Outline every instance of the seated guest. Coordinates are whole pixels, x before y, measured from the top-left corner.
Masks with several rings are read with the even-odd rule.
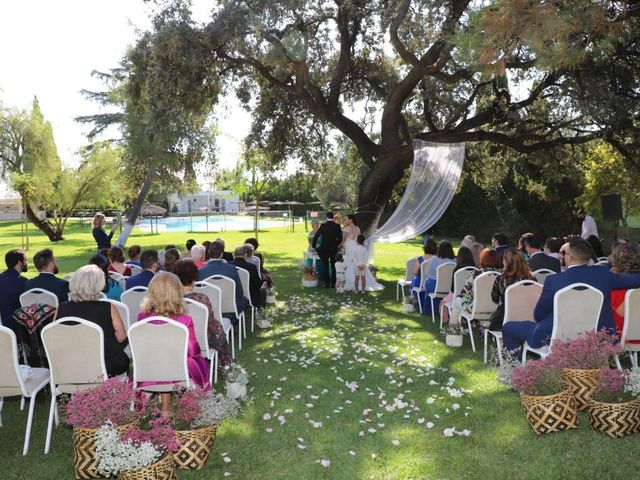
[[[313,239],[318,230],[320,226],[320,222],[316,219],[311,220],[311,225],[312,229],[309,233],[307,237],[308,242],[308,246],[307,251],[310,252],[315,252],[315,250],[312,245],[313,241]],[[245,241],[245,243],[249,243],[247,242]]]
[[[506,289],[513,284],[523,280],[533,280],[529,265],[520,251],[509,249],[503,254],[503,273],[495,280],[491,294],[492,299],[498,306],[491,317],[490,330],[497,331],[501,330],[504,319],[504,302]]]
[[[560,249],[564,243],[562,239],[555,237],[550,237],[546,239],[544,246],[544,250],[543,248],[544,253],[551,257],[559,259],[559,253]]]
[[[243,245],[245,252],[245,260],[250,263],[254,265],[257,269],[261,269],[263,264],[261,258],[261,254],[256,254],[254,250],[254,246],[248,242]],[[234,260],[235,258],[235,251],[234,253]]]
[[[241,281],[234,265],[226,263],[222,258],[224,246],[220,243],[216,241],[210,244],[210,254],[211,260],[199,270],[198,280],[203,280],[213,275],[222,275],[230,278],[234,281],[236,290],[236,308],[239,313],[243,312],[248,307],[248,299],[244,297]],[[222,312],[226,314],[231,312]]]
[[[47,248],[39,251],[34,255],[33,262],[35,267],[40,273],[37,277],[27,280],[24,287],[26,291],[35,288],[47,290],[53,293],[57,296],[60,303],[68,301],[69,284],[66,280],[55,277],[58,272],[58,267],[55,259],[52,250]]]
[[[575,283],[585,283],[594,287],[601,291],[604,296],[604,302],[600,314],[598,325],[599,330],[608,330],[613,331],[615,327],[611,307],[611,290],[635,288],[640,287],[640,274],[624,275],[610,272],[606,266],[587,266],[593,254],[591,246],[587,241],[581,238],[575,238],[570,241],[565,256],[565,261],[568,267],[566,271],[546,278],[541,296],[535,308],[533,321],[515,322],[509,322],[503,326],[503,336],[506,348],[516,354],[525,340],[535,349],[548,344],[553,326],[553,303],[555,293],[565,287]]]
[[[141,265],[143,269],[139,274],[132,276],[126,280],[126,289],[128,289],[139,286],[143,287],[147,287],[159,268],[158,252],[155,250],[145,250],[140,257]]]
[[[221,244],[223,248],[222,260],[229,262],[233,261],[233,254],[224,250],[225,248],[225,240],[220,237],[219,237],[214,241]]]
[[[97,213],[94,217],[92,224],[92,234],[96,242],[98,251],[105,248],[108,249],[111,247],[111,241],[116,229],[117,221],[114,217],[110,233],[107,235],[105,231],[106,217],[101,213]]]
[[[120,301],[123,292],[123,288],[119,281],[117,281],[110,277],[108,269],[109,262],[101,255],[96,254],[89,260],[88,264],[96,265],[104,273],[105,279],[105,286],[102,292],[110,299]]]
[[[611,264],[612,262],[611,272],[621,274],[630,274],[640,272],[640,246],[636,243],[623,243],[615,246],[612,251],[611,256]],[[621,335],[624,325],[624,302],[627,289],[616,289],[611,291],[611,305],[614,323],[615,323],[618,335]],[[605,304],[602,308],[606,308]]]
[[[0,275],[0,319],[2,324],[7,327],[13,329],[14,323],[13,314],[20,306],[19,296],[24,292],[26,278],[20,274],[27,271],[27,260],[26,256],[22,250],[15,249],[8,251],[5,255],[5,262],[8,269]]]
[[[474,235],[467,235],[461,240],[460,245],[460,247],[465,247],[469,249],[470,249],[472,245],[476,242]]]
[[[188,239],[185,244],[186,250],[185,252],[181,254],[181,258],[190,258],[191,256],[191,249],[198,243],[193,239]]]
[[[542,246],[540,238],[536,234],[532,234],[524,238],[523,242],[528,258],[527,262],[531,271],[533,272],[540,269],[548,269],[556,273],[561,271],[560,261],[558,259],[548,256],[541,250]]]
[[[141,253],[141,247],[138,245],[133,245],[127,249],[127,254],[129,258],[130,259],[125,262],[129,265],[134,265],[140,267],[141,265],[139,260]]]
[[[174,248],[170,248],[165,251],[164,262],[164,270],[172,273],[174,264],[180,259],[180,252]]]
[[[105,279],[104,272],[95,265],[87,265],[80,268],[74,273],[70,283],[70,301],[61,303],[59,307],[57,318],[72,316],[81,318],[96,324],[102,329],[104,336],[104,356],[106,369],[109,376],[114,376],[127,372],[129,365],[129,358],[124,351],[127,344],[127,334],[122,320],[115,306],[107,302],[99,301],[99,297],[105,286]]]
[[[480,256],[481,252],[485,249],[484,244],[478,242],[474,242],[470,248],[476,268],[480,266]]]
[[[451,243],[446,240],[442,240],[438,246],[437,256],[430,259],[426,270],[427,278],[424,285],[425,292],[421,295],[422,297],[423,307],[422,311],[423,315],[429,315],[431,312],[431,304],[426,300],[429,293],[433,293],[435,291],[437,276],[437,270],[440,265],[447,263],[452,263],[455,257]],[[434,304],[434,308],[437,308],[439,304],[439,298]]]
[[[503,233],[498,232],[493,235],[491,240],[492,246],[500,256],[509,246],[509,238]]]
[[[124,250],[118,246],[113,246],[109,251],[108,256],[110,263],[108,267],[109,271],[118,273],[124,276],[131,276],[131,270],[130,266],[125,263]]]
[[[236,248],[234,254],[234,261],[231,263],[249,272],[249,286],[250,292],[244,292],[250,294],[251,302],[254,307],[261,308],[266,305],[266,295],[264,300],[261,292],[262,282],[256,266],[246,260],[247,253],[253,248],[249,243]]]
[[[211,242],[207,240],[202,243],[202,246],[205,247],[205,256],[204,260],[205,262],[209,260],[210,260],[209,248],[212,242]]]
[[[259,244],[256,238],[252,237],[245,239],[244,243],[247,244],[251,245],[253,247],[252,252],[252,256],[254,256],[258,258],[260,262],[260,269],[264,269],[265,260],[263,254],[257,251],[259,246]]]
[[[436,256],[438,249],[437,243],[431,238],[427,240],[427,241],[423,247],[423,255],[419,256],[416,263],[414,267],[413,273],[414,277],[411,284],[411,288],[416,287],[420,287],[422,282],[421,273],[421,266],[423,262],[431,260],[432,258]]]
[[[455,284],[454,280],[456,271],[466,267],[475,267],[475,264],[471,250],[467,247],[461,245],[456,256],[456,265],[452,276],[451,291],[440,301],[443,303],[447,303],[453,301]],[[442,309],[443,323],[448,323],[449,320],[448,315],[448,309]]]
[[[586,239],[589,244],[590,244],[593,251],[592,259],[594,262],[598,262],[598,259],[605,256],[602,245],[599,239],[596,235],[589,235]]]
[[[259,272],[262,282],[266,282],[266,287],[272,287],[273,283],[272,279],[268,271],[264,268],[265,262],[265,258],[263,254],[257,251],[259,246],[259,244],[256,238],[250,237],[245,240],[245,244],[250,244],[253,248],[251,255],[246,258],[247,261],[255,263],[259,267]],[[255,261],[256,256],[259,262]]]
[[[175,263],[173,272],[180,280],[184,289],[185,297],[201,303],[207,307],[208,311],[208,328],[207,333],[209,346],[218,352],[219,367],[221,368],[230,363],[230,358],[228,344],[221,321],[221,319],[216,319],[213,308],[207,295],[201,293],[193,292],[193,285],[198,279],[198,269],[192,260],[188,259],[182,259]]]
[[[193,261],[197,268],[201,268],[202,266],[206,264],[205,259],[205,247],[202,245],[194,245],[191,249],[190,253],[190,257]]]

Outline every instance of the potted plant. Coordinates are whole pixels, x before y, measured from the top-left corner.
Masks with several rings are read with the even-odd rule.
[[[405,313],[411,313],[415,311],[415,306],[417,305],[417,301],[415,297],[410,295],[408,295],[404,297],[403,308]]]
[[[570,388],[576,400],[577,408],[582,411],[588,409],[590,395],[596,390],[599,371],[603,368],[608,368],[610,360],[621,351],[621,347],[616,336],[603,331],[583,333],[577,339],[566,341],[555,341],[548,360],[561,368],[563,379]]]
[[[309,265],[303,261],[300,265],[300,269],[302,273],[302,283],[304,287],[317,287],[318,283],[318,277],[312,265]]]
[[[121,434],[112,423],[108,422],[97,430],[95,437],[96,441],[96,457],[99,463],[97,468],[99,473],[105,476],[117,476],[121,480],[138,480],[177,479],[173,454],[179,447],[174,431],[171,427],[167,417],[158,417],[149,422],[148,429],[130,428]]]
[[[263,311],[267,309],[265,309],[261,311],[259,309],[258,313],[258,317],[256,323],[259,328],[263,329],[270,328],[272,323],[270,318],[268,316],[267,312]]]
[[[266,290],[266,302],[269,306],[276,303],[276,291],[274,287],[268,287]]]
[[[140,415],[136,410],[132,410],[131,406],[137,395],[130,383],[114,378],[110,378],[104,383],[90,390],[74,394],[66,403],[62,410],[64,422],[73,427],[74,462],[74,471],[76,479],[87,479],[100,477],[97,467],[95,435],[99,428],[109,421],[117,431],[122,432],[140,422]]]
[[[541,434],[574,428],[578,427],[578,417],[574,398],[567,386],[563,383],[561,369],[546,359],[530,361],[516,368],[511,381],[512,387],[520,393],[521,405],[526,419],[536,434]]]
[[[447,324],[441,333],[445,334],[445,342],[447,346],[454,347],[461,347],[463,343],[463,332],[462,328],[460,324]]]
[[[616,369],[602,368],[597,376],[598,382],[596,389],[591,395],[589,407],[589,422],[592,429],[613,438],[620,438],[637,432],[640,425],[640,404],[633,392],[637,389],[638,375],[632,376]]]
[[[231,365],[225,366],[225,384],[228,397],[234,399],[241,399],[246,398],[248,378],[246,371],[240,364],[232,363]]]

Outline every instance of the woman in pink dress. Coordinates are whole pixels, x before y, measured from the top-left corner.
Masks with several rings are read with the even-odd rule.
[[[174,274],[167,272],[159,272],[154,276],[149,285],[148,295],[144,300],[141,306],[141,311],[138,315],[138,321],[153,316],[162,316],[170,318],[186,326],[188,330],[188,353],[187,364],[189,376],[194,383],[202,387],[209,387],[209,363],[201,354],[201,350],[197,340],[192,319],[185,311],[183,302],[184,290],[179,278]],[[161,394],[162,413],[168,413],[170,405],[170,394]],[[163,382],[140,382],[139,387],[152,384],[156,385]]]

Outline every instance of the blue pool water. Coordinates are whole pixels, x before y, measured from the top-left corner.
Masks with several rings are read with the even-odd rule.
[[[254,226],[254,221],[253,217],[229,216],[209,216],[207,221],[206,217],[199,216],[197,217],[175,217],[153,220],[153,231],[156,232],[156,224],[159,232],[186,232],[190,231],[199,232],[215,232],[245,230],[252,230]],[[265,228],[271,226],[284,226],[283,220],[259,219],[259,228]],[[151,231],[151,219],[143,219],[138,222],[137,227],[144,231]]]

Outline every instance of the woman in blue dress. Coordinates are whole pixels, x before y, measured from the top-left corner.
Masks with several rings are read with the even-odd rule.
[[[420,300],[423,306],[422,311],[423,315],[431,315],[431,303],[427,299],[429,293],[433,293],[435,291],[437,270],[439,266],[445,263],[455,263],[455,257],[452,245],[448,240],[442,240],[438,246],[437,256],[429,260],[426,273],[428,278],[425,282],[424,291],[420,296]],[[434,308],[438,309],[439,302],[434,302]]]
[[[433,239],[429,238],[425,243],[423,250],[424,254],[418,257],[414,269],[413,273],[414,277],[411,284],[411,288],[415,287],[418,288],[421,286],[421,267],[424,262],[430,260],[436,256],[438,248],[437,243]]]

